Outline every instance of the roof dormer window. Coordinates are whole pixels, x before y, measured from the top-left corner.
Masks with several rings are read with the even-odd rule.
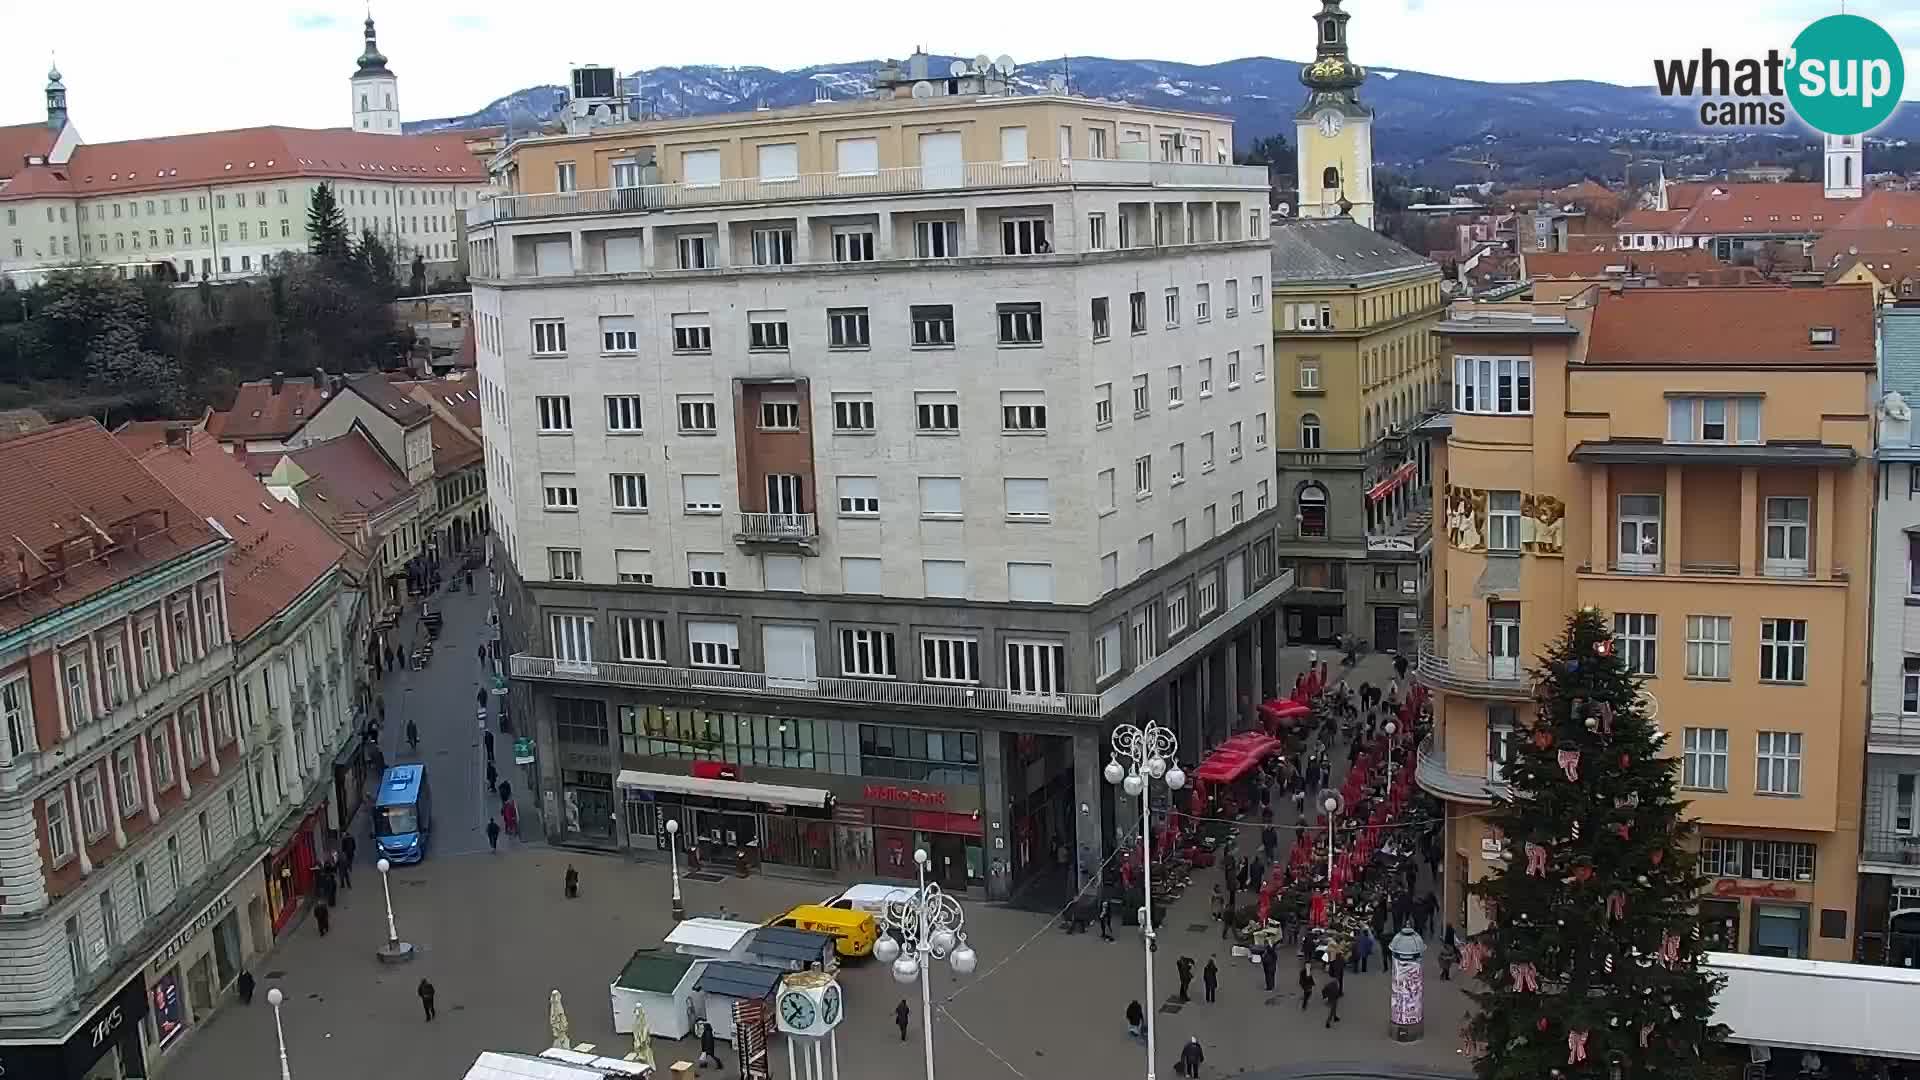
[[[1816,326],[1810,328],[1808,335],[1810,344],[1814,346],[1834,346],[1837,342],[1837,332],[1835,328],[1830,326]]]

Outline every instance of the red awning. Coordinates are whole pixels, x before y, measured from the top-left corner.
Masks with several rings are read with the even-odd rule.
[[[1286,718],[1295,718],[1310,715],[1311,711],[1310,706],[1288,699],[1273,699],[1261,705],[1259,711],[1270,724]]]
[[[1416,470],[1416,462],[1408,461],[1398,468],[1386,478],[1371,486],[1366,493],[1367,500],[1374,501],[1384,497],[1412,479]]]
[[[1260,762],[1280,749],[1279,740],[1257,732],[1243,732],[1232,737],[1215,749],[1200,766],[1196,772],[1197,779],[1212,783],[1228,783],[1238,780],[1256,767]]]

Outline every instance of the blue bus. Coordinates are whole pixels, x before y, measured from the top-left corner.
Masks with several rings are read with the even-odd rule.
[[[416,863],[424,857],[432,824],[430,791],[424,764],[404,764],[388,768],[382,777],[373,812],[372,833],[380,854],[395,863]]]

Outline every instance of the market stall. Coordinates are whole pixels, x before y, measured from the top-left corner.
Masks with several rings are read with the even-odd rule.
[[[838,969],[839,963],[835,939],[828,934],[794,928],[777,927],[756,928],[746,936],[739,949],[739,959],[789,972],[797,972],[815,969],[830,973]]]
[[[694,984],[696,1006],[712,1027],[717,1038],[731,1042],[735,1037],[735,1002],[759,1002],[770,1011],[773,995],[785,973],[782,969],[755,964],[732,961],[706,961]]]
[[[680,955],[701,959],[736,959],[747,937],[760,928],[755,923],[706,917],[694,917],[682,921],[664,938],[664,944]]]
[[[693,998],[696,984],[706,961],[649,948],[636,950],[609,989],[614,1031],[631,1035],[635,1007],[644,1008],[651,1034],[663,1038],[678,1039],[690,1034],[694,1012]]]

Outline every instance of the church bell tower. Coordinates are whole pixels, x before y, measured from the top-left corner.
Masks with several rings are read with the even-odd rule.
[[[1322,0],[1322,10],[1316,13],[1316,60],[1302,67],[1300,77],[1309,94],[1295,118],[1299,196],[1298,217],[1325,218],[1347,213],[1357,222],[1372,228],[1373,210],[1371,136],[1372,110],[1360,102],[1356,92],[1367,76],[1365,70],[1349,60],[1347,26],[1350,15],[1341,9],[1341,0]]]
[[[378,50],[374,22],[369,13],[364,25],[364,49],[351,80],[353,129],[361,132],[392,135],[403,134],[397,95],[397,78],[387,66],[387,58]]]

